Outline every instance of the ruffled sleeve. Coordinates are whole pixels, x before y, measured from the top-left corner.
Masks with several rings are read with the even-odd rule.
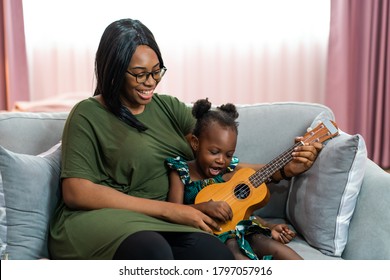
[[[225,172],[230,172],[234,171],[234,170],[237,166],[239,163],[239,159],[235,156],[233,156],[230,164],[227,168],[227,171]]]
[[[187,163],[186,160],[178,156],[179,157],[171,158],[167,158],[165,161],[167,165],[170,169],[175,170],[178,172],[180,178],[184,185],[188,185],[190,182],[189,168]]]

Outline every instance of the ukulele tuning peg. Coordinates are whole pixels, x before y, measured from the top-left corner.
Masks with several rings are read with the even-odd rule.
[[[321,123],[322,125],[322,121],[318,120],[316,125],[314,126],[316,127],[320,125]],[[313,130],[313,128],[312,127],[308,127],[307,130],[307,132],[309,132]]]

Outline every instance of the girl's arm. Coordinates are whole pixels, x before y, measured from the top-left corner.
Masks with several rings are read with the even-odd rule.
[[[258,216],[255,216],[258,221],[264,226],[268,227],[271,231],[271,235],[273,239],[278,241],[284,244],[289,243],[296,236],[295,232],[292,231],[287,224],[276,224],[268,222]]]
[[[209,216],[214,218],[222,222],[225,222],[232,219],[232,212],[230,206],[226,202],[222,201],[211,201],[196,204],[191,204],[192,207],[204,213]],[[168,196],[168,201],[171,202],[183,204],[184,198],[184,185],[180,178],[178,174],[175,170],[171,170],[169,175],[169,179],[170,185]]]
[[[184,184],[183,184],[177,171],[174,170],[170,170],[169,175],[169,190],[168,194],[167,201],[175,203],[183,204],[184,202]]]

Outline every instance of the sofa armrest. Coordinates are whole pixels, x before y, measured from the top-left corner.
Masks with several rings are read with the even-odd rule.
[[[345,259],[390,259],[390,244],[388,240],[389,235],[390,223],[389,207],[390,203],[390,174],[383,170],[372,161],[368,159],[364,178],[353,216],[350,223],[348,239],[347,244],[342,256]]]

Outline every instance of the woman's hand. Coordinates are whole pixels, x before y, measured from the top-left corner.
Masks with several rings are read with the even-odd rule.
[[[286,176],[291,177],[298,175],[308,170],[312,166],[323,146],[321,143],[315,142],[311,144],[304,143],[306,144],[295,148],[292,154],[293,159],[284,168]],[[297,137],[296,140],[298,142],[302,140],[302,137]]]
[[[214,201],[210,200],[210,201],[200,203],[192,205],[195,208],[201,211],[207,215],[223,223],[225,223],[233,218],[233,214],[232,210],[227,202],[223,201]]]
[[[271,235],[273,239],[282,243],[285,244],[289,243],[296,235],[288,226],[287,224],[275,224],[271,229]]]
[[[174,223],[186,225],[194,227],[205,231],[213,234],[213,230],[217,231],[221,231],[219,224],[209,216],[197,209],[191,206],[187,205],[166,202],[167,206],[163,216],[164,219]]]

